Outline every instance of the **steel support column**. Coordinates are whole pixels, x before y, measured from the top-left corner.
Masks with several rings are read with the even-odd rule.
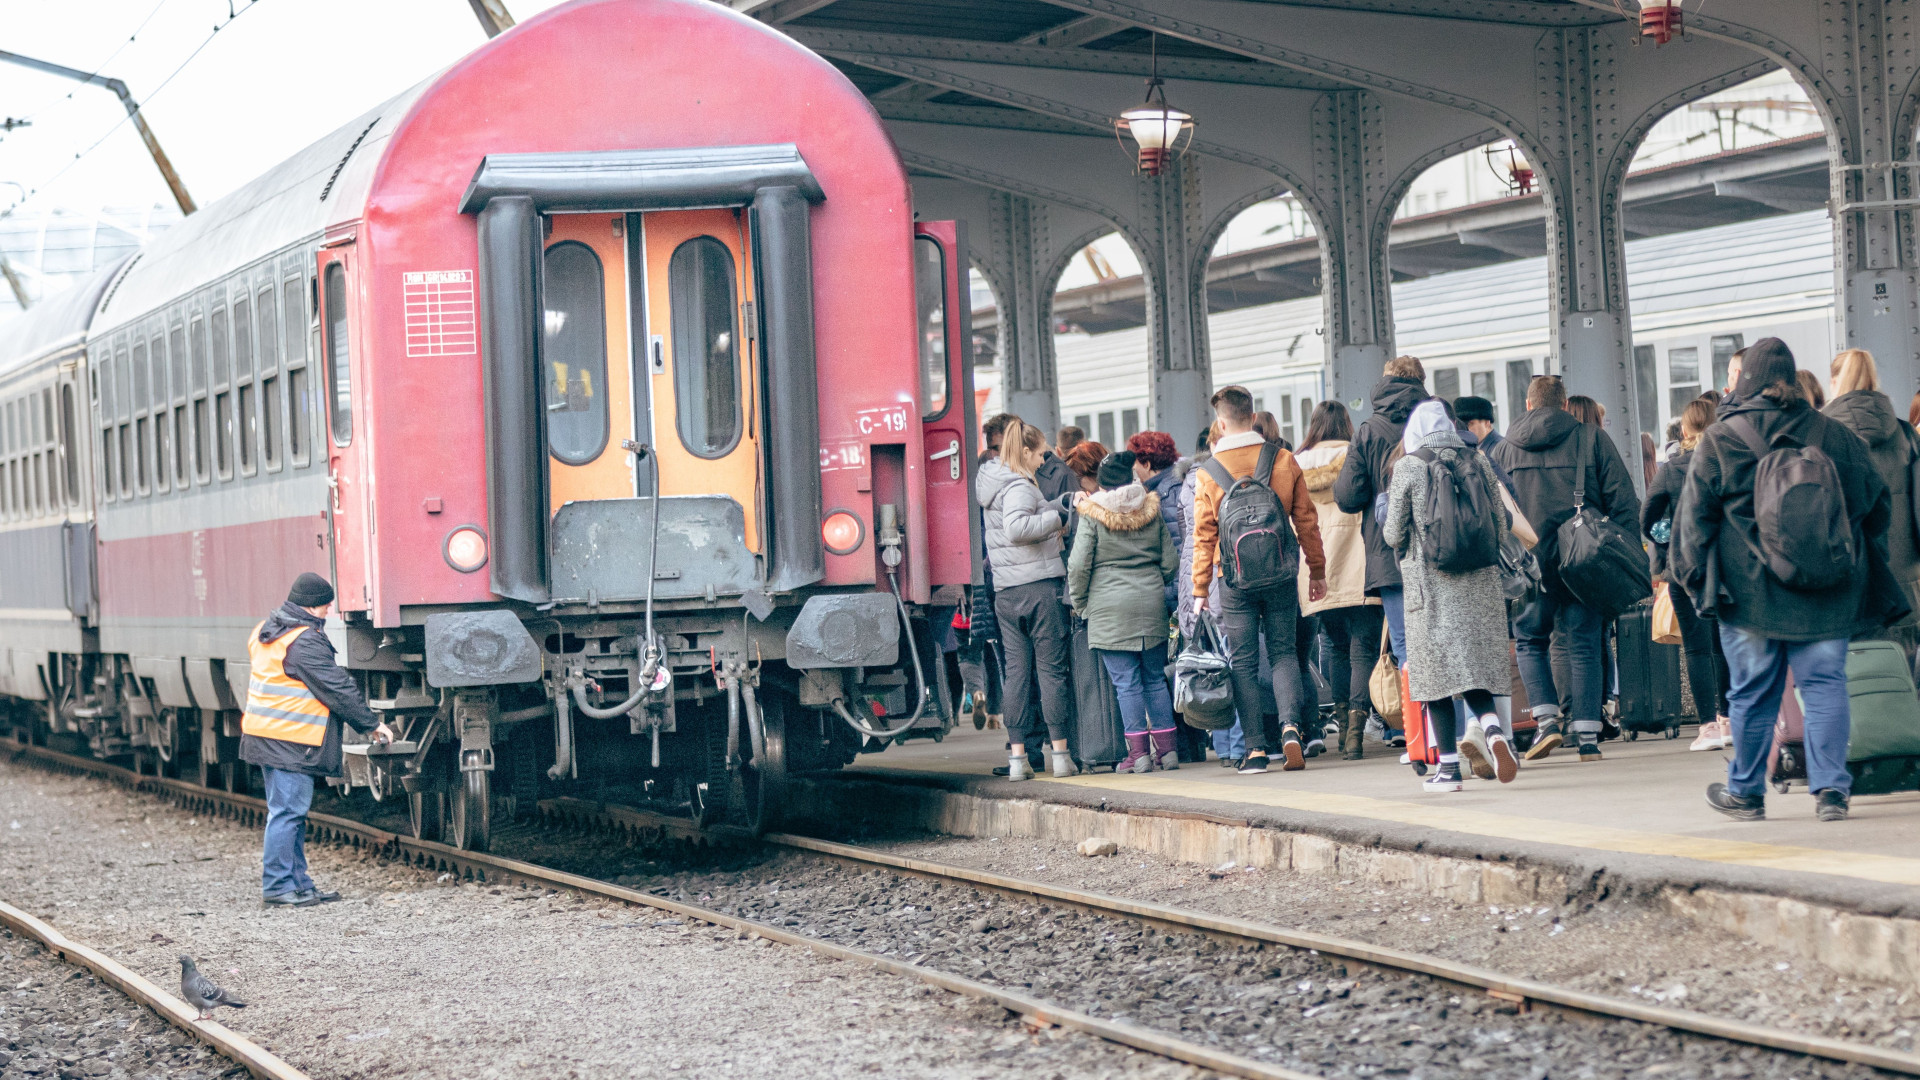
[[[1051,317],[1051,247],[1048,237],[1048,205],[1036,200],[1003,192],[989,192],[986,250],[974,253],[994,289],[999,312],[1002,394],[1006,410],[1051,434],[1060,424]]]
[[[1326,396],[1360,410],[1392,352],[1394,335],[1386,241],[1394,207],[1386,201],[1391,186],[1382,151],[1382,109],[1374,94],[1357,90],[1325,94],[1313,107],[1313,181],[1324,226],[1322,234],[1322,288],[1328,373]]]
[[[1152,423],[1155,428],[1172,433],[1179,444],[1210,422],[1211,377],[1209,360],[1205,274],[1208,252],[1198,248],[1205,225],[1201,196],[1201,158],[1189,154],[1172,163],[1160,177],[1139,176],[1138,232],[1146,248],[1139,253],[1148,282],[1147,325]]]

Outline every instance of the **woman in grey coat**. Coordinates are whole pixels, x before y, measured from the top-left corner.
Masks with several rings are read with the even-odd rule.
[[[1089,645],[1104,667],[1118,698],[1128,752],[1115,771],[1145,773],[1157,765],[1168,770],[1179,767],[1171,696],[1164,675],[1167,660],[1168,616],[1163,589],[1173,579],[1179,564],[1178,548],[1162,517],[1158,498],[1133,476],[1134,453],[1122,451],[1103,458],[1096,476],[1100,489],[1078,504],[1080,518],[1068,563],[1068,587],[1074,610],[1087,621]]]
[[[1511,676],[1505,603],[1498,565],[1462,573],[1449,573],[1432,564],[1423,548],[1422,533],[1430,524],[1427,505],[1429,484],[1457,464],[1485,485],[1484,504],[1495,517],[1498,535],[1508,531],[1507,515],[1497,493],[1499,480],[1482,454],[1465,447],[1443,402],[1431,399],[1413,409],[1401,438],[1405,455],[1394,464],[1382,537],[1397,552],[1404,590],[1409,698],[1427,704],[1430,731],[1440,749],[1440,767],[1425,783],[1426,791],[1455,792],[1463,788],[1452,698],[1461,695],[1481,725],[1497,778],[1510,783],[1518,763],[1501,729],[1491,690],[1508,686]]]

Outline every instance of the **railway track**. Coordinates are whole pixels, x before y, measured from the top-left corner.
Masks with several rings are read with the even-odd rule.
[[[1422,954],[1204,912],[1055,886],[802,836],[776,834],[759,840],[869,874],[889,873],[910,880],[981,890],[1047,912],[1058,909],[1101,920],[1118,920],[1163,932],[1197,935],[1236,950],[1270,950],[1342,964],[1396,978],[1425,976],[1453,991],[1477,994],[1510,1013],[1535,1010],[1642,1025],[1767,1051],[1920,1076],[1920,1055],[1615,998],[1524,979]],[[309,823],[319,837],[379,852],[402,862],[492,883],[520,883],[617,899],[876,968],[1001,1006],[1036,1026],[1060,1026],[1231,1076],[1304,1080],[1311,1075],[1149,1027],[1128,1017],[1105,1017],[925,963],[860,949],[822,938],[844,935],[825,923],[809,928],[790,916],[778,924],[524,861],[466,851],[381,830],[351,819],[315,814]],[[253,822],[266,813],[263,801],[0,739],[0,746],[58,771],[92,775],[166,795],[201,812]],[[542,801],[542,818],[576,830],[612,832],[635,838],[750,843],[739,833],[699,834],[679,820],[628,807],[571,798]]]

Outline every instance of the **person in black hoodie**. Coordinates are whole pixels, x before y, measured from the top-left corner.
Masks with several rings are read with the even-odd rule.
[[[1669,596],[1679,625],[1686,656],[1687,673],[1701,727],[1689,750],[1710,751],[1731,746],[1730,727],[1726,726],[1728,674],[1714,619],[1700,615],[1694,602],[1679,583],[1670,581],[1668,553],[1673,536],[1673,520],[1698,441],[1717,418],[1714,400],[1703,396],[1690,402],[1678,420],[1680,439],[1673,454],[1662,464],[1652,480],[1642,514],[1642,532],[1648,543],[1651,575],[1655,581],[1668,581]],[[1709,706],[1715,709],[1712,720],[1708,716]]]
[[[1404,668],[1406,659],[1402,583],[1397,554],[1382,538],[1381,525],[1392,480],[1392,468],[1407,419],[1415,407],[1430,396],[1424,386],[1424,368],[1417,358],[1402,355],[1385,364],[1383,379],[1372,389],[1371,414],[1360,424],[1348,449],[1345,462],[1333,486],[1334,502],[1344,514],[1361,514],[1365,557],[1365,594],[1381,598],[1395,656]]]
[[[341,721],[381,742],[391,742],[392,732],[373,712],[351,676],[337,665],[334,646],[325,633],[325,618],[335,594],[327,580],[309,571],[296,578],[286,601],[257,627],[248,645],[251,666],[250,689],[243,717],[240,756],[263,769],[268,810],[263,853],[263,901],[268,905],[303,907],[339,898],[339,893],[318,890],[308,875],[303,844],[305,821],[311,802],[314,777],[337,777],[342,773]]]
[[[1911,603],[1888,567],[1886,537],[1892,501],[1865,443],[1843,425],[1812,410],[1797,382],[1793,356],[1776,337],[1749,346],[1733,398],[1700,440],[1682,493],[1669,557],[1672,573],[1706,614],[1717,617],[1731,680],[1729,699],[1734,754],[1726,782],[1709,785],[1706,799],[1713,809],[1742,821],[1764,818],[1765,775],[1786,677],[1790,667],[1804,708],[1808,779],[1821,821],[1845,819],[1852,785],[1845,758],[1850,734],[1850,709],[1845,670],[1848,639],[1889,626],[1911,612]],[[1837,471],[1855,558],[1847,581],[1821,590],[1796,590],[1774,576],[1763,557],[1753,495],[1758,459],[1749,439],[1775,449],[1790,445],[1823,451]]]
[[[1571,725],[1582,761],[1600,761],[1599,740],[1605,684],[1604,623],[1600,613],[1575,599],[1562,585],[1558,571],[1557,530],[1573,515],[1576,467],[1585,469],[1584,491],[1588,504],[1632,535],[1638,533],[1640,505],[1629,473],[1611,439],[1595,427],[1583,424],[1567,411],[1568,397],[1559,376],[1535,376],[1528,389],[1528,412],[1513,423],[1489,456],[1509,473],[1519,508],[1540,538],[1533,551],[1543,574],[1537,598],[1515,617],[1513,628],[1521,672],[1539,729],[1526,757],[1539,760],[1564,741],[1565,733],[1552,662],[1552,644],[1557,638],[1566,648],[1571,685]],[[1589,447],[1584,463],[1580,462],[1581,445]],[[1589,438],[1575,438],[1583,430]]]

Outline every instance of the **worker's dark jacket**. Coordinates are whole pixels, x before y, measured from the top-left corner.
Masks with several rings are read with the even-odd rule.
[[[1372,412],[1358,428],[1350,444],[1343,467],[1333,486],[1334,501],[1343,513],[1363,515],[1362,530],[1365,552],[1365,593],[1377,597],[1381,588],[1398,588],[1402,584],[1397,553],[1383,540],[1375,504],[1376,497],[1389,491],[1392,481],[1393,452],[1399,445],[1406,421],[1413,408],[1429,397],[1421,380],[1400,376],[1388,376],[1372,390]]]
[[[1557,544],[1559,527],[1574,513],[1575,468],[1581,441],[1573,437],[1583,425],[1569,413],[1558,408],[1535,408],[1514,422],[1489,456],[1510,475],[1516,502],[1539,538],[1533,552],[1541,567],[1544,587],[1557,599],[1569,598],[1560,583]],[[1634,491],[1632,479],[1611,438],[1598,428],[1590,428],[1590,456],[1586,463],[1585,504],[1633,536],[1638,536],[1640,503]]]
[[[334,647],[325,633],[325,620],[290,602],[270,614],[259,630],[259,640],[263,643],[274,641],[299,625],[309,628],[288,645],[283,667],[287,675],[302,682],[330,712],[324,740],[320,746],[305,746],[284,740],[248,735],[241,736],[241,759],[263,767],[327,777],[342,775],[341,720],[363,734],[374,730],[379,722],[350,676],[336,662]]]
[[[1783,406],[1758,394],[1724,407],[1720,419],[1703,434],[1693,458],[1675,516],[1669,568],[1703,614],[1716,616],[1723,624],[1781,641],[1818,641],[1849,638],[1879,630],[1901,619],[1911,610],[1907,597],[1888,567],[1886,533],[1891,516],[1891,498],[1864,442],[1844,425],[1817,412],[1802,400]],[[1820,592],[1792,590],[1773,577],[1756,554],[1759,541],[1752,497],[1756,456],[1728,422],[1735,417],[1750,419],[1770,446],[1790,444],[1820,448],[1834,461],[1859,557],[1847,584]]]
[[[1671,531],[1665,544],[1654,539],[1653,529],[1662,520],[1675,518],[1694,450],[1679,450],[1662,464],[1650,483],[1641,516],[1641,533],[1648,547],[1651,573],[1656,577],[1666,577],[1669,572],[1669,551],[1674,535]],[[1677,519],[1669,526],[1677,532]]]

